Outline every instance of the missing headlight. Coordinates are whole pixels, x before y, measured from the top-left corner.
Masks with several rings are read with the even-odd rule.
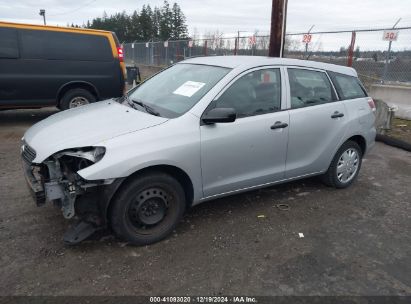
[[[60,163],[64,165],[65,168],[72,172],[76,172],[83,169],[88,167],[101,160],[105,153],[105,147],[85,147],[83,148],[73,149],[62,151],[54,155],[55,158],[59,159]]]
[[[76,172],[83,169],[88,167],[94,164],[93,162],[88,159],[73,156],[69,155],[64,155],[59,158],[61,164],[64,169],[67,169],[72,172]],[[66,171],[68,170],[63,170]]]

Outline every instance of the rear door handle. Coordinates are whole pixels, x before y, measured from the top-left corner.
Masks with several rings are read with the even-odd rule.
[[[282,121],[276,121],[278,122],[274,122],[276,123],[269,128],[274,129],[282,129],[288,127],[288,124],[286,123],[280,122]]]
[[[335,113],[331,115],[331,118],[335,119],[333,118],[339,118],[344,116],[344,114],[337,111],[335,112],[333,112]]]

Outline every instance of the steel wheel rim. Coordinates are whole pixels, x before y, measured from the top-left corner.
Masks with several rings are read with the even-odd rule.
[[[89,102],[88,99],[84,98],[86,97],[77,96],[77,97],[72,98],[69,103],[69,108],[73,108],[85,105],[90,103]]]
[[[339,159],[337,164],[337,168],[336,172],[337,178],[341,183],[347,183],[351,181],[355,176],[357,172],[359,167],[360,159],[359,154],[357,150],[353,148],[349,148],[342,153]]]
[[[163,189],[155,187],[156,188],[151,188],[141,191],[131,203],[128,209],[128,218],[132,226],[136,229],[142,231],[146,231],[157,226],[159,224],[166,218],[168,212],[169,202],[169,198],[167,194]]]

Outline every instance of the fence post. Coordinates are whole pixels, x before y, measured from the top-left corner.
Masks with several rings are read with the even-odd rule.
[[[388,70],[388,66],[390,57],[392,42],[390,39],[388,49],[385,62],[383,75],[382,79],[382,83],[384,83],[386,79]],[[392,28],[392,29],[396,29],[395,28],[399,22],[400,22],[401,18],[399,18]]]
[[[164,44],[165,48],[165,65],[168,66],[168,41],[167,39],[167,44]]]
[[[132,48],[132,61],[135,65],[136,60],[135,57],[135,41],[131,44]]]
[[[308,60],[309,59],[308,52],[309,41],[307,40],[307,42],[305,44],[305,58]],[[308,30],[307,34],[307,38],[308,40],[308,34],[309,36],[312,29],[313,29],[315,25],[312,25],[310,29]],[[310,37],[312,37],[311,35]]]
[[[205,40],[204,45],[204,56],[207,56],[207,42],[209,41]]]
[[[154,65],[154,42],[152,42],[151,47],[151,65]]]
[[[146,42],[146,64],[149,64],[150,60],[150,53],[149,46],[149,42]]]
[[[382,81],[383,85],[386,80],[388,70],[388,66],[390,58],[391,49],[392,43],[392,41],[389,41],[389,44],[385,60],[384,68],[383,72]]]
[[[348,56],[347,65],[348,67],[352,67],[353,59],[354,47],[355,45],[356,33],[354,30],[352,33],[351,41],[348,52]]]

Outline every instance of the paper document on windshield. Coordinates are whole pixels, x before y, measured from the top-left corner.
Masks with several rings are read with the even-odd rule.
[[[192,96],[198,91],[205,85],[205,83],[199,82],[190,81],[186,81],[186,82],[176,89],[173,93],[174,94],[190,97]]]

